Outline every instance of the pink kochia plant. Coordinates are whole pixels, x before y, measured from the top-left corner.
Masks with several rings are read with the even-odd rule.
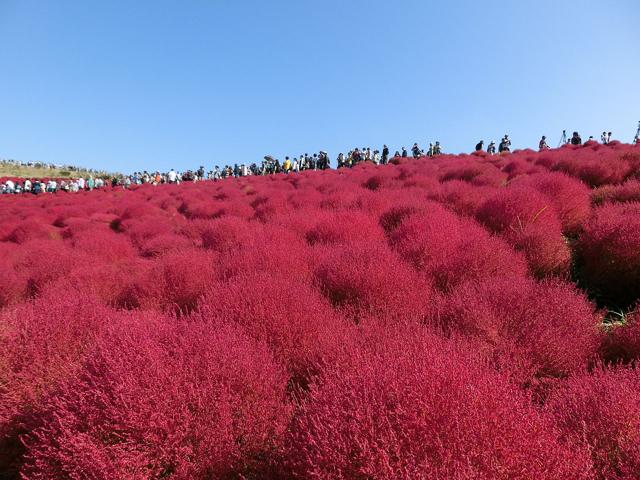
[[[562,226],[552,202],[546,197],[537,191],[527,187],[514,186],[500,190],[490,197],[477,212],[476,216],[488,229],[500,235],[517,250],[522,251],[525,255],[532,273],[538,277],[554,276],[567,274],[570,266],[570,253],[568,245],[562,235]]]
[[[563,444],[549,418],[535,410],[524,397],[504,380],[452,345],[421,330],[409,329],[403,331],[375,327],[365,334],[365,345],[354,350],[349,358],[327,371],[313,386],[294,419],[287,441],[288,461],[296,478],[397,478],[404,479],[427,478],[482,478],[539,479],[590,478],[586,451]]]
[[[218,324],[215,328],[199,323],[177,323],[159,318],[134,318],[111,324],[77,375],[45,401],[36,427],[24,440],[27,450],[23,473],[26,478],[154,478],[168,476],[179,478],[217,478],[268,473],[270,467],[266,458],[276,457],[289,412],[284,396],[286,379],[265,348],[254,343],[235,327]]]

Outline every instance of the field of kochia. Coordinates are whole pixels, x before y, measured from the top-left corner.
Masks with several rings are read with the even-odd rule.
[[[0,196],[0,478],[47,479],[486,479],[631,480],[640,477],[640,311],[635,311],[640,294],[640,148],[613,142],[539,152],[526,150],[504,155],[449,155],[415,160],[398,158],[385,167],[365,163],[349,169],[65,194]]]

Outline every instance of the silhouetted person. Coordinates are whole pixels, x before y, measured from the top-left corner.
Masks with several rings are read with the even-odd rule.
[[[491,154],[491,155],[495,154],[496,150],[495,142],[493,141],[491,141],[487,148],[487,153]]]
[[[420,157],[421,152],[419,147],[417,143],[414,143],[413,147],[412,148],[412,154],[414,159],[416,159]]]
[[[539,144],[539,151],[543,151],[544,150],[549,149],[549,147],[546,141],[546,136],[542,136],[540,141]]]
[[[408,156],[407,151],[405,147],[402,147],[402,152],[401,157],[403,158],[407,158]]]
[[[510,140],[506,134],[501,141],[498,148],[499,153],[506,152],[510,152],[511,141]]]
[[[483,149],[484,142],[482,139],[481,141],[477,143],[475,147],[475,151],[482,151]]]
[[[386,144],[384,146],[383,144],[382,157],[382,164],[387,164],[388,162],[389,153],[389,149]]]
[[[578,132],[573,132],[570,142],[573,145],[580,145],[582,144],[582,140]]]

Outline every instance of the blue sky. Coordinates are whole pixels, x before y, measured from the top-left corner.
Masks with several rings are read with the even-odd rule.
[[[584,138],[607,129],[623,141],[631,141],[640,115],[640,12],[636,0],[426,1],[303,1],[162,1],[64,1],[0,0],[0,158],[66,163],[127,172],[140,169],[176,169],[258,161],[266,153],[281,157],[326,149],[333,156],[352,147],[389,145],[394,150],[418,141],[422,147],[437,138],[448,152],[470,151],[479,139],[497,140],[508,131],[516,147],[536,146],[540,135],[546,134],[554,145],[563,129],[580,131]]]

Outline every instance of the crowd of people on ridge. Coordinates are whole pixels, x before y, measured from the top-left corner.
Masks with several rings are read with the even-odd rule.
[[[168,172],[135,172],[130,175],[106,176],[90,175],[86,178],[80,177],[64,180],[51,180],[26,179],[21,183],[16,180],[7,179],[0,187],[3,194],[33,193],[31,194],[66,192],[90,191],[107,186],[129,188],[133,185],[150,184],[154,185],[211,180],[215,181],[231,178],[264,175],[297,173],[303,171],[327,170],[331,168],[331,161],[325,150],[312,155],[306,154],[291,158],[286,156],[283,162],[267,154],[260,163],[226,165],[222,168],[216,165],[213,170],[206,172],[203,165],[196,170],[190,170],[179,172],[172,169]],[[350,168],[361,162],[370,162],[377,165],[387,165],[392,158],[409,158],[409,153],[405,147],[391,155],[387,145],[383,145],[382,150],[373,150],[369,147],[351,149],[347,154],[339,153],[336,159],[336,168]],[[422,157],[435,157],[443,153],[440,142],[430,143],[426,152],[415,142],[411,149],[411,156],[415,159]],[[564,130],[560,144],[582,145],[582,139],[578,132],[574,132],[568,139]],[[511,140],[506,133],[498,145],[497,150],[498,154],[511,152]],[[539,151],[550,149],[546,136],[541,136],[538,147]],[[612,133],[603,131],[600,140],[602,144],[609,144],[612,140]],[[496,143],[492,140],[485,150],[490,155],[496,154]],[[2,160],[4,164],[11,163],[23,166],[36,166],[36,164]],[[484,151],[484,140],[480,140],[475,147],[475,151]],[[640,146],[640,126],[632,143]],[[589,141],[595,141],[593,136],[589,136]]]

